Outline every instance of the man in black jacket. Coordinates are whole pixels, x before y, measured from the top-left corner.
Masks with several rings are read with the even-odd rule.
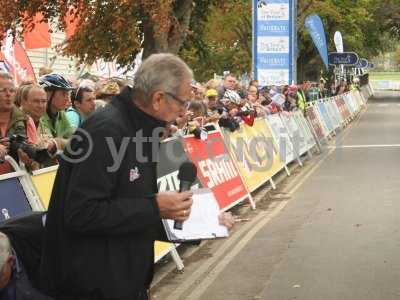
[[[57,299],[125,300],[140,299],[147,299],[147,292],[153,276],[154,252],[154,242],[163,232],[161,222],[161,218],[183,221],[189,217],[192,201],[192,192],[168,192],[158,193],[157,188],[156,158],[159,145],[159,140],[165,126],[184,113],[191,95],[192,72],[184,62],[172,54],[155,54],[144,61],[136,74],[134,88],[126,87],[110,104],[87,119],[77,131],[64,151],[55,181],[47,215],[41,267],[41,283],[45,291]]]

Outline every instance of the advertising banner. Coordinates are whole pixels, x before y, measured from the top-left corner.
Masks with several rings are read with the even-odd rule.
[[[309,127],[307,123],[307,121],[301,111],[297,111],[293,113],[294,119],[297,123],[300,129],[303,133],[307,147],[307,151],[309,150],[316,145],[316,142]]]
[[[158,190],[161,192],[166,191],[174,191],[179,190],[179,186],[180,182],[178,178],[179,168],[181,164],[189,159],[185,152],[183,144],[181,139],[174,139],[176,138],[161,142],[159,152],[158,174],[158,178],[157,182],[158,186]],[[203,187],[202,183],[197,178],[192,187],[194,189]]]
[[[301,131],[292,114],[293,113],[281,113],[280,116],[283,122],[287,128],[294,148],[295,153],[299,156],[308,151],[307,146],[306,139],[303,132]]]
[[[255,78],[259,81],[261,86],[284,85],[290,84],[296,80],[296,65],[295,61],[296,33],[296,17],[295,13],[296,9],[296,0],[269,0],[267,1],[253,0],[253,63],[255,74]]]
[[[353,115],[357,113],[357,109],[353,100],[351,96],[349,95],[351,94],[345,94],[344,96],[343,94],[343,99],[344,99],[350,111],[351,115]]]
[[[203,186],[211,189],[215,196],[221,209],[227,209],[242,200],[249,197],[246,187],[240,176],[239,172],[229,153],[229,151],[226,147],[221,132],[209,133],[206,141],[189,136],[184,138],[185,148],[187,154],[189,158],[197,167],[198,173],[198,177]]]
[[[273,115],[268,115],[266,120],[267,124],[270,128],[274,139],[277,146],[278,146],[280,158],[282,159],[285,164],[289,164],[290,162],[294,161],[296,157],[291,139],[288,131],[282,120],[278,114],[271,114]]]
[[[224,129],[223,132],[224,137],[232,157],[237,164],[240,173],[249,191],[254,191],[282,169],[284,167],[284,163],[282,162],[273,140],[272,134],[266,124],[265,119],[257,119],[252,126],[243,125],[237,130],[233,132]]]
[[[342,53],[344,52],[343,41],[343,40],[341,32],[337,31],[336,31],[334,35],[334,41],[337,52]]]
[[[325,32],[323,24],[321,19],[318,15],[314,15],[316,14],[308,16],[305,20],[305,26],[309,32],[315,45],[318,50],[324,64],[327,70],[329,69],[328,64],[328,51]]]
[[[335,128],[340,128],[343,122],[341,115],[336,105],[333,100],[334,99],[331,99],[327,102],[328,112],[333,115],[332,116],[333,121],[335,124]]]
[[[345,103],[345,102],[342,97],[339,97],[335,99],[335,102],[341,114],[344,121],[348,119],[350,117],[350,113]]]
[[[363,100],[359,91],[354,91],[356,92],[352,92],[353,97],[355,98],[360,108],[364,106],[366,104],[363,101]]]
[[[9,178],[11,179],[0,180],[0,195],[7,195],[7,197],[1,197],[0,210],[0,221],[1,221],[15,217],[24,215],[32,211],[32,209],[30,205],[23,189],[18,179],[19,178]]]
[[[331,121],[325,106],[325,103],[321,102],[318,102],[317,105],[317,107],[324,123],[325,124],[327,129],[328,129],[328,134],[332,132],[334,129],[333,124],[332,126],[332,121]]]
[[[315,132],[319,140],[323,140],[326,136],[324,130],[324,129],[316,113],[316,110],[314,106],[310,106],[306,108],[306,113],[307,117]]]
[[[329,53],[328,60],[328,61],[330,65],[342,65],[353,66],[357,64],[359,60],[359,58],[357,54],[353,52],[345,52],[341,53],[335,52]]]
[[[355,66],[355,68],[361,68],[363,69],[368,67],[369,66],[369,62],[368,60],[364,58],[360,58],[358,62]]]
[[[34,71],[29,58],[27,55],[25,50],[19,42],[13,40],[12,36],[6,38],[2,45],[0,55],[0,59],[3,63],[3,66],[6,70],[14,79],[16,85],[20,84],[26,80],[31,80],[35,81],[36,79]]]
[[[56,167],[51,167],[38,170],[33,172],[33,176],[31,178],[34,186],[39,196],[44,208],[47,210],[49,203],[52,191],[53,186],[57,172],[58,166],[54,166]]]
[[[345,120],[344,120],[342,115],[335,101],[335,99],[330,100],[332,108],[335,113],[336,116],[339,121],[340,125],[344,125],[343,124]]]

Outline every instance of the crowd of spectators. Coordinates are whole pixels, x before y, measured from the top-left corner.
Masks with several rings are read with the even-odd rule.
[[[118,79],[96,80],[85,79],[69,81],[63,77],[48,70],[44,70],[46,74],[41,74],[39,83],[25,82],[16,87],[12,77],[6,73],[0,73],[0,175],[12,171],[12,166],[4,159],[7,154],[11,156],[17,161],[24,164],[29,171],[52,165],[57,163],[57,154],[61,152],[75,130],[96,110],[108,104],[114,95],[118,94],[129,82]],[[286,111],[305,110],[306,103],[327,97],[343,94],[356,85],[356,80],[350,87],[344,79],[338,84],[328,84],[322,78],[319,83],[306,81],[298,85],[261,87],[257,80],[252,80],[248,86],[243,86],[238,83],[237,77],[233,74],[228,74],[221,80],[211,80],[204,84],[192,82],[192,99],[185,114],[176,120],[174,124],[170,124],[165,135],[167,137],[193,134],[197,137],[204,138],[209,124],[216,124],[231,131],[237,130],[242,122],[252,127],[255,118]]]

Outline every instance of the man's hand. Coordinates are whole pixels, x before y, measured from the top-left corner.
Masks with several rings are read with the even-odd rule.
[[[188,219],[191,211],[191,207],[193,202],[192,197],[193,193],[190,191],[186,191],[181,193],[175,192],[161,192],[156,195],[156,199],[159,209],[160,213],[160,217],[164,219],[168,219],[180,221],[182,222]]]
[[[232,228],[236,221],[236,220],[230,212],[223,212],[218,216],[219,222],[219,224],[228,228],[229,229],[231,229]]]

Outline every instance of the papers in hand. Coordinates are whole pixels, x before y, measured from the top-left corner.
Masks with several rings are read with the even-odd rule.
[[[228,230],[226,227],[219,224],[218,217],[220,213],[219,207],[214,195],[210,189],[198,189],[193,191],[193,204],[191,208],[191,212],[189,217],[183,224],[182,230],[178,230],[174,229],[174,220],[163,220],[164,227],[168,238],[171,242],[180,242],[203,239],[212,239],[220,237],[226,237],[229,235]]]

